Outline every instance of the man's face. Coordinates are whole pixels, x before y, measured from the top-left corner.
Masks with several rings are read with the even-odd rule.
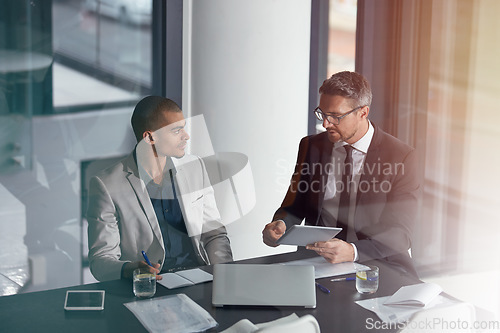
[[[364,133],[362,128],[367,124],[368,107],[365,107],[348,115],[341,119],[339,125],[332,124],[325,119],[323,121],[323,126],[326,130],[328,134],[328,139],[333,143],[340,141],[346,142],[350,144],[355,142],[361,138]],[[336,95],[321,94],[319,107],[324,114],[339,117],[347,113],[353,109],[349,99]]]
[[[183,116],[182,112],[171,112],[167,111],[163,113],[163,119],[162,121],[163,127],[151,133],[158,156],[167,156],[179,158],[183,157],[185,154],[185,149],[187,144],[187,140],[190,138],[184,128],[186,124],[186,122]]]

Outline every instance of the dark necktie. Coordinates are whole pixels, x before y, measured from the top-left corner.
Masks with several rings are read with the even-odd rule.
[[[340,196],[338,214],[337,222],[337,226],[344,229],[338,234],[337,238],[344,240],[347,240],[347,233],[349,212],[350,198],[350,186],[352,179],[352,172],[353,168],[352,153],[353,148],[349,145],[345,145],[344,147],[346,151],[346,157],[344,161],[344,168],[342,176],[342,191]]]

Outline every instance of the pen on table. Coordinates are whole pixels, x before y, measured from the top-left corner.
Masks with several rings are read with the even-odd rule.
[[[330,292],[330,290],[322,285],[316,282],[316,286],[323,292],[329,294]]]
[[[148,257],[147,256],[146,252],[145,251],[141,251],[144,258],[146,262],[149,266],[153,267],[153,266],[150,261]]]
[[[329,280],[333,282],[346,281],[354,281],[355,279],[355,277],[345,277],[343,278],[336,278]]]

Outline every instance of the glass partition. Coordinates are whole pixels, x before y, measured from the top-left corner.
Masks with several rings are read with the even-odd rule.
[[[84,198],[85,187],[81,184],[88,172],[86,161],[113,161],[133,150],[135,142],[130,126],[130,116],[137,101],[155,88],[152,81],[153,65],[152,30],[166,19],[160,10],[152,20],[152,0],[120,0],[116,1],[96,0],[40,0],[22,1],[0,0],[0,258],[0,295],[41,290],[82,283],[85,272],[85,230],[82,226],[82,218],[86,210]],[[158,57],[165,57],[166,41],[161,41],[162,53]]]
[[[37,2],[1,0],[0,5],[0,74],[0,199],[2,203],[0,210],[0,295],[16,293],[23,289],[30,280],[28,257],[28,248],[24,241],[27,231],[27,217],[26,206],[20,198],[25,187],[24,183],[29,181],[30,177],[29,173],[33,164],[32,117],[34,113],[46,113],[52,108],[52,71],[51,16],[50,7],[39,6]],[[21,174],[23,184],[12,181]]]
[[[52,78],[51,71],[52,67],[51,18],[50,7],[39,6],[34,2],[1,0],[0,5],[3,11],[0,11],[0,131],[1,140],[0,157],[0,172],[10,172],[31,167],[31,118],[34,113],[44,114],[50,111],[52,104]]]

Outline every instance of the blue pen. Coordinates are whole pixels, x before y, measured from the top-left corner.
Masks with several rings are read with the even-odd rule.
[[[153,266],[150,261],[148,257],[147,256],[145,251],[141,251],[144,258],[146,262],[149,266],[153,267]]]
[[[357,278],[353,277],[345,277],[343,278],[336,278],[329,280],[333,282],[346,281],[353,281]]]
[[[316,282],[316,286],[323,292],[327,294],[331,293],[330,292],[330,290],[322,285]]]

